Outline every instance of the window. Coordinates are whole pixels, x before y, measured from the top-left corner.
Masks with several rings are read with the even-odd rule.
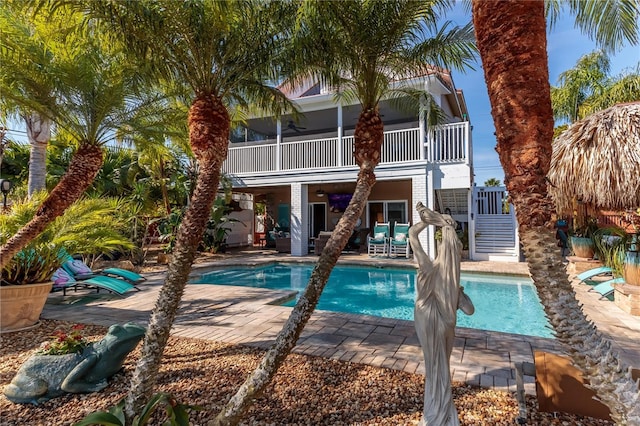
[[[376,222],[390,222],[392,228],[390,232],[393,232],[393,227],[396,222],[401,223],[408,223],[407,214],[407,200],[402,200],[398,201],[394,200],[395,201],[373,201],[368,203],[367,210],[367,223],[369,228],[372,228]]]

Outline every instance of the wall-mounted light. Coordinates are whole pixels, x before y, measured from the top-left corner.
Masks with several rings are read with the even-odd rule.
[[[316,196],[319,197],[324,197],[325,195],[325,191],[320,188],[316,192]]]

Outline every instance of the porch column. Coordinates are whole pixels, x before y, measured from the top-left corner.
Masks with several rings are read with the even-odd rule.
[[[282,131],[282,127],[280,119],[278,119],[276,123],[276,129],[277,133],[276,138],[276,157],[275,161],[276,169],[274,169],[278,171],[281,170],[281,153]]]
[[[413,204],[411,207],[411,223],[415,224],[422,220],[415,208],[416,204],[420,201],[426,206],[431,209],[433,209],[433,190],[432,181],[430,185],[429,175],[433,172],[425,170],[425,174],[415,175],[412,178],[412,200]],[[419,234],[420,241],[426,253],[433,259],[435,255],[434,226],[429,226],[426,231]]]
[[[425,147],[427,140],[425,120],[427,115],[425,113],[426,107],[424,99],[421,99],[419,109],[419,139],[421,142],[420,156],[420,160],[424,160],[426,158],[425,151]],[[427,86],[428,89],[428,83]]]
[[[471,129],[470,122],[466,120],[464,130],[464,140],[465,160],[465,164],[469,165],[471,162],[472,154],[471,133]]]
[[[470,188],[468,199],[468,203],[469,225],[468,230],[469,252],[469,260],[476,260],[476,243],[475,239],[476,231],[476,219],[477,211],[476,196],[477,188],[475,185]]]
[[[342,137],[343,139],[343,114],[342,107],[341,103],[338,103],[337,108],[337,121],[338,129],[337,127],[338,135],[338,140],[337,149],[338,147],[337,156],[337,166],[343,166],[342,150],[343,142]]]
[[[304,185],[299,183],[293,183],[291,186],[291,217],[290,224],[291,246],[291,256],[303,256],[308,254],[308,245],[309,241],[308,228],[308,185]]]

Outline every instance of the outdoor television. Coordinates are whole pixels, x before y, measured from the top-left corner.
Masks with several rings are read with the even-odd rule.
[[[329,203],[329,207],[332,212],[344,212],[346,209],[353,195],[349,193],[329,193],[328,196]]]

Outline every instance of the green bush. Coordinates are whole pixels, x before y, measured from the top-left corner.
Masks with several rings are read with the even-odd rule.
[[[119,232],[117,223],[115,219],[116,205],[112,199],[96,199],[86,198],[78,201],[68,208],[63,215],[54,220],[45,230],[14,256],[2,272],[2,285],[16,285],[48,281],[54,272],[64,261],[68,254],[80,254],[87,260],[133,248],[133,243]],[[4,244],[7,240],[32,219],[36,211],[46,194],[40,193],[31,198],[16,201],[9,212],[0,215],[0,244]]]

